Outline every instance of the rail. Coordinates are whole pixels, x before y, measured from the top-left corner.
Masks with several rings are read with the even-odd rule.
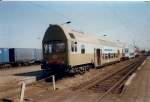
[[[142,58],[144,59],[141,59],[138,61],[126,67],[125,69],[121,70],[121,71],[125,70],[129,70],[130,68],[130,71],[128,72],[118,81],[111,87],[101,96],[94,102],[102,102],[103,98],[106,96],[113,90],[118,86],[123,83],[124,83],[127,78],[137,69],[140,64],[141,66],[141,64],[144,60],[146,58]],[[120,71],[116,73],[116,74],[120,73]]]
[[[59,99],[60,100],[69,101],[67,102],[72,101],[73,101],[77,99],[82,96],[82,92],[85,92],[83,91],[88,90],[92,87],[98,83],[101,83],[106,80],[112,77],[118,73],[120,73],[120,72],[124,70],[122,69],[126,69],[132,66],[133,66],[134,63],[136,63],[140,60],[139,59],[143,61],[144,60],[143,57],[141,57],[133,60],[135,61],[131,63],[133,64],[126,64],[125,66],[119,68],[115,71],[112,72],[108,74],[105,74],[105,76],[101,78],[99,75],[94,77],[93,79],[88,81],[87,84],[85,81],[86,85],[82,86],[81,84],[82,87],[78,86],[79,87],[81,87],[74,90],[73,91],[73,92],[66,96]]]

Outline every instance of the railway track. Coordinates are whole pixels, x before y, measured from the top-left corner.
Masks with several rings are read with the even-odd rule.
[[[73,92],[74,91],[75,91],[79,89],[85,88],[87,85],[99,80],[103,80],[101,81],[105,80],[105,76],[106,77],[110,75],[109,74],[103,73],[103,75],[104,77],[102,77],[101,73],[97,75],[90,80],[86,82],[79,85],[80,86],[72,87]],[[118,70],[123,68],[130,64],[133,60],[138,60],[136,59],[130,59],[125,61],[124,61],[120,63],[116,63],[118,64],[114,67],[118,67]],[[107,73],[113,73],[117,71],[115,70],[114,72],[113,68],[109,70],[108,69]],[[105,70],[105,67],[104,67],[100,69],[100,71],[103,70]],[[101,77],[100,78],[100,76],[101,76]],[[101,78],[103,79],[100,79]]]
[[[121,88],[126,80],[132,73],[136,71],[137,68],[141,65],[145,58],[143,58],[141,59],[136,62],[135,62],[130,65],[119,71],[113,76],[106,80],[100,83],[98,83],[90,88],[91,89],[94,91],[99,92],[99,93],[103,92],[104,94],[98,98],[95,102],[101,102],[105,96],[112,92],[112,91],[116,89]]]
[[[99,98],[94,101],[97,102],[101,102],[102,99],[109,93],[117,87],[119,86],[120,87],[119,85],[123,85],[123,81],[124,83],[125,81],[136,69],[140,64],[144,61],[145,57],[141,57],[137,59],[133,62],[124,66],[125,67],[119,68],[117,68],[119,69],[115,71],[106,75],[104,76],[106,77],[100,78],[99,76],[95,77],[95,79],[89,81],[83,85],[79,86],[77,87],[79,88],[73,88],[74,92],[71,94],[70,94],[66,97],[64,97],[58,100],[63,100],[60,102],[75,102],[73,101],[81,97],[82,92],[87,91],[89,90],[94,92],[97,93],[103,93],[103,95],[99,97]]]

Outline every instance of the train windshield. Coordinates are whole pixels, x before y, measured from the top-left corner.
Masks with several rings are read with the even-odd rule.
[[[53,42],[45,43],[44,46],[44,53],[54,53],[65,52],[65,43],[60,41],[51,41]]]

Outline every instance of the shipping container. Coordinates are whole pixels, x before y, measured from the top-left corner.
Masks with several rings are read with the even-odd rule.
[[[0,64],[5,64],[9,63],[9,49],[7,48],[0,48]]]
[[[42,50],[41,49],[29,48],[10,48],[9,51],[10,62],[13,63],[27,63],[34,62],[38,60],[41,60],[42,54],[41,56],[42,52],[41,53]]]

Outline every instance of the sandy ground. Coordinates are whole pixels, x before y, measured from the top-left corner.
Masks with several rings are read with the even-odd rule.
[[[42,72],[40,68],[40,65],[35,65],[31,66],[27,66],[21,67],[11,68],[4,70],[5,69],[1,70],[0,71],[0,98],[5,97],[3,96],[7,96],[7,92],[11,93],[11,90],[15,88],[13,87],[18,87],[16,88],[20,89],[20,85],[18,84],[20,84],[22,80],[26,80],[27,83],[33,83],[31,82],[36,81],[37,76],[39,76]]]
[[[148,57],[145,62],[146,63],[141,66],[140,70],[137,71],[136,76],[132,81],[128,87],[126,89],[124,93],[121,97],[122,102],[150,102],[150,57]]]
[[[41,70],[40,65],[33,65],[31,66],[26,66],[18,67],[14,67],[4,70],[5,69],[0,70],[0,76],[4,76],[13,75],[15,74],[29,72],[34,71]]]
[[[2,84],[10,83],[11,82],[21,80],[25,78],[34,77],[35,77],[40,73],[38,72],[42,69],[40,69],[40,65],[33,65],[35,66],[30,66],[20,67],[14,68],[10,68],[6,70],[0,70],[0,86],[2,86]]]

